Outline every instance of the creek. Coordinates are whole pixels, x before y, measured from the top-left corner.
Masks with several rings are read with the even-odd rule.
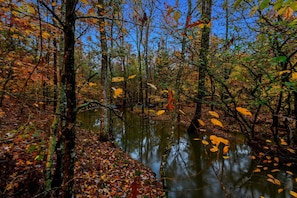
[[[276,163],[271,159],[265,164],[258,165],[259,159],[251,160],[253,153],[249,146],[245,144],[244,137],[240,135],[235,135],[232,139],[228,153],[229,158],[225,159],[207,151],[201,141],[201,139],[209,139],[209,134],[202,134],[198,137],[187,133],[185,128],[181,127],[175,127],[175,142],[167,159],[166,176],[166,181],[169,198],[197,198],[244,197],[244,198],[261,197],[290,197],[290,191],[297,191],[297,171],[291,167],[287,166],[278,167]],[[155,121],[141,118],[137,115],[129,113],[123,113],[124,122],[116,116],[112,116],[112,120],[111,129],[114,135],[115,140],[120,147],[131,155],[135,159],[141,162],[155,172],[158,179],[160,179],[159,173],[162,154],[165,149],[167,143],[166,139],[173,123],[161,121]],[[100,127],[100,112],[89,111],[78,114],[78,119],[82,124],[83,128],[94,131],[98,131]],[[280,185],[272,183],[278,183],[276,180],[280,181]],[[261,172],[254,172],[257,168]]]

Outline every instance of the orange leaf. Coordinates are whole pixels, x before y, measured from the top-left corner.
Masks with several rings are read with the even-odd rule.
[[[213,124],[219,126],[223,128],[223,126],[222,122],[221,122],[218,120],[214,118],[212,118],[211,121]]]
[[[173,94],[172,90],[168,90],[168,100],[167,109],[170,111],[174,109],[175,108],[173,104],[174,101],[175,103],[175,99],[173,98]]]
[[[240,113],[244,115],[251,116],[252,116],[252,114],[248,109],[240,107],[236,107],[236,110]]]

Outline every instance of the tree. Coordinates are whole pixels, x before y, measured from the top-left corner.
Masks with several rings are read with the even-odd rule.
[[[210,35],[210,29],[209,25],[211,21],[212,0],[201,1],[201,21],[202,21],[204,25],[202,29],[201,40],[200,53],[199,66],[198,87],[198,92],[196,100],[196,108],[194,116],[188,129],[189,132],[195,132],[199,125],[198,119],[200,119],[202,115],[202,109],[203,101],[205,94],[206,90],[205,89],[205,81],[207,72],[208,62],[209,45]]]

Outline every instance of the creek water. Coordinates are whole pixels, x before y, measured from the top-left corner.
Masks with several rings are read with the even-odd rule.
[[[198,137],[187,133],[185,128],[181,127],[175,127],[175,140],[171,151],[167,159],[166,176],[166,182],[168,193],[168,197],[185,198],[201,198],[240,197],[244,198],[261,197],[269,198],[280,197],[285,198],[290,196],[290,191],[297,191],[297,171],[289,166],[278,167],[272,160],[265,160],[271,163],[268,163],[259,165],[259,160],[251,160],[252,151],[244,142],[244,137],[237,135],[231,140],[228,154],[229,158],[225,159],[207,151],[201,141],[201,139],[208,139],[209,134],[202,134]],[[123,120],[113,115],[111,129],[118,145],[135,159],[138,160],[155,172],[158,179],[160,178],[159,172],[162,154],[166,146],[168,133],[172,130],[170,122],[153,121],[148,119],[143,119],[136,115],[129,113],[123,113]],[[100,118],[100,112],[87,111],[79,114],[78,119],[82,123],[82,127],[92,131],[98,131],[101,125]],[[278,183],[276,180],[280,181],[280,185],[272,183]],[[255,168],[261,172],[254,172]]]

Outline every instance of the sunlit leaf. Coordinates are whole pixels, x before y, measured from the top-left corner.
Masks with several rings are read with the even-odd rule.
[[[240,113],[244,115],[251,116],[252,116],[252,114],[248,109],[240,107],[236,107],[236,110]]]
[[[266,180],[272,183],[275,184],[274,179],[270,178],[269,178]]]
[[[212,116],[216,118],[219,118],[219,114],[217,112],[213,111],[209,111],[208,113]]]
[[[132,79],[136,77],[136,74],[132,75],[131,74],[128,78],[128,79]]]
[[[261,172],[261,169],[257,168],[252,172]]]
[[[158,110],[156,114],[158,115],[161,115],[165,113],[165,110],[159,110],[159,112]]]
[[[290,16],[292,16],[294,12],[292,8],[291,7],[287,7],[283,15],[285,19],[288,19],[292,17]]]
[[[213,124],[219,126],[223,128],[223,126],[222,122],[221,122],[218,120],[214,118],[212,118],[211,121]]]
[[[296,80],[297,78],[297,72],[293,72],[292,75],[292,80]]]
[[[200,140],[200,138],[193,138],[194,141]]]
[[[51,36],[48,32],[44,31],[42,33],[42,37],[46,39],[50,38]]]
[[[120,82],[124,81],[124,77],[113,77],[112,80],[112,82]]]
[[[270,171],[272,172],[279,172],[281,170],[277,169],[273,169],[273,170]]]
[[[203,120],[199,119],[198,120],[198,121],[201,126],[205,126],[205,124]]]
[[[266,141],[267,143],[271,143],[272,141],[267,139]]]
[[[30,13],[31,14],[35,14],[36,13],[35,8],[31,5],[28,4],[27,6],[29,14]]]
[[[290,171],[286,171],[287,174],[292,175],[294,174]]]
[[[288,166],[288,167],[292,166],[292,163],[287,163],[286,166]]]
[[[295,154],[296,151],[294,149],[288,148],[287,149],[288,151],[294,154]]]
[[[224,155],[228,153],[229,149],[229,147],[228,146],[224,146],[223,151],[223,153]]]
[[[90,87],[95,86],[96,86],[96,83],[90,82],[88,83]]]
[[[202,144],[207,145],[209,144],[209,142],[205,140],[202,140]]]
[[[285,146],[289,144],[283,139],[281,139],[281,143],[280,144]]]
[[[123,90],[120,88],[118,88],[114,90],[114,94],[113,97],[116,98],[120,97],[123,93]]]
[[[258,9],[258,6],[254,6],[251,10],[249,14],[250,17],[252,17]]]
[[[269,178],[273,178],[274,180],[274,176],[270,174],[267,174],[267,175]]]
[[[218,151],[218,147],[214,146],[209,150],[212,152],[217,152]]]
[[[184,115],[185,115],[185,112],[181,110],[179,110],[180,113]]]
[[[152,88],[156,90],[157,90],[157,88],[154,84],[150,83],[147,83],[147,85],[148,85]]]
[[[297,182],[297,178],[295,178],[295,182]]]
[[[88,4],[88,0],[82,0],[80,1],[86,5]]]
[[[270,149],[270,148],[266,146],[262,147],[267,150]]]
[[[274,157],[274,159],[278,164],[279,162],[279,158],[278,157]]]
[[[297,198],[297,193],[294,191],[290,191],[290,195],[291,195],[295,198]]]
[[[173,13],[173,17],[176,22],[178,22],[181,16],[181,12],[180,11],[176,11]]]
[[[204,132],[206,132],[206,129],[204,129],[200,128],[199,131]]]
[[[286,73],[290,73],[292,71],[290,70],[285,70],[281,71],[277,74],[280,76]]]
[[[283,192],[283,188],[279,188],[278,190],[278,194],[279,193]]]
[[[266,156],[266,159],[270,160],[271,158],[271,156]]]
[[[279,180],[275,178],[274,181],[275,184],[277,185],[281,185],[281,184],[280,180]]]
[[[254,156],[249,157],[254,160],[257,158]]]
[[[223,156],[224,159],[229,159],[231,157],[229,156]]]
[[[263,167],[263,170],[266,170],[264,171],[268,170],[268,167]]]

